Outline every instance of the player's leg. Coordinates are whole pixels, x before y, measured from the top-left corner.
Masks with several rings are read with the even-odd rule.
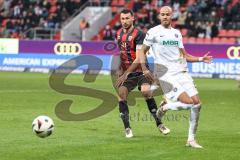
[[[125,130],[126,137],[129,138],[133,137],[133,135],[130,124],[129,119],[129,110],[127,102],[127,98],[130,91],[135,88],[137,84],[134,79],[127,79],[123,84],[123,85],[118,88],[119,104],[119,108],[120,116],[123,122]]]
[[[152,96],[150,89],[150,85],[147,83],[145,83],[141,85],[141,92],[143,96],[144,97],[148,107],[149,111],[154,118],[157,126],[158,126],[163,123],[158,119],[156,115],[157,107],[155,100]]]
[[[201,105],[198,95],[193,96],[191,97],[194,103],[194,105],[191,109],[190,116],[189,124],[189,128],[188,141],[193,141],[195,139],[195,135],[197,130],[199,117],[201,106]]]
[[[180,75],[181,79],[180,78],[179,82],[185,90],[189,96],[190,96],[192,100],[194,105],[193,106],[191,109],[190,113],[189,126],[188,138],[187,145],[188,146],[196,148],[202,148],[202,146],[201,146],[196,142],[195,137],[198,125],[199,116],[201,107],[200,98],[199,100],[198,92],[193,81],[192,77],[187,73],[182,73],[184,74]]]
[[[119,100],[119,108],[120,116],[124,125],[125,130],[125,134],[127,138],[129,138],[133,137],[133,136],[130,125],[129,118],[129,109],[127,103],[128,89],[124,86],[120,86],[118,90]]]
[[[165,135],[170,133],[170,128],[169,130],[166,126],[165,127],[161,121],[162,120],[158,118],[156,114],[157,110],[157,106],[154,97],[153,99],[150,83],[144,78],[146,77],[141,77],[139,81],[139,86],[140,84],[141,89],[140,89],[143,96],[144,97],[148,107],[149,111],[153,117],[156,123],[156,125],[159,129],[161,133],[165,134]]]
[[[191,109],[189,123],[189,128],[187,144],[185,145],[192,147],[197,148],[201,148],[203,147],[199,145],[196,141],[196,134],[198,126],[198,124],[200,113],[201,105],[200,100],[198,95],[195,95],[191,97],[194,103],[194,105]]]
[[[124,86],[120,86],[118,90],[119,100],[119,107],[120,117],[121,117],[124,124],[125,129],[126,128],[130,128],[129,119],[129,111],[127,103],[128,89]]]

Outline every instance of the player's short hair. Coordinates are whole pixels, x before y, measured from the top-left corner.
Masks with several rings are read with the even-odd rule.
[[[126,14],[130,13],[132,17],[134,15],[133,11],[129,9],[123,9],[120,13],[120,14],[124,13],[122,14]]]

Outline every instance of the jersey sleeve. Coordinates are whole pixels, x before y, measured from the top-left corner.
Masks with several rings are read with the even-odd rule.
[[[149,30],[146,35],[144,40],[143,43],[144,44],[148,46],[152,46],[154,41],[154,34],[149,31],[151,30]]]
[[[141,31],[140,30],[136,37],[135,42],[136,45],[142,45],[145,37],[145,33]]]
[[[181,32],[179,30],[179,48],[184,48],[183,42],[183,38]]]
[[[136,49],[137,51],[137,49],[141,49],[145,36],[145,33],[141,31],[139,31],[135,39]]]

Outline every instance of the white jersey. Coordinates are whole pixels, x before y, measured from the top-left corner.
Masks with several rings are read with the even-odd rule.
[[[165,28],[161,25],[158,25],[158,26],[151,28],[147,33],[143,43],[144,44],[151,47],[150,51],[153,53],[154,59],[154,63],[156,64],[160,64],[166,66],[168,69],[168,73],[172,74],[184,71],[187,71],[187,63],[185,57],[184,59],[179,50],[179,48],[184,48],[182,40],[182,36],[179,30],[172,28]]]

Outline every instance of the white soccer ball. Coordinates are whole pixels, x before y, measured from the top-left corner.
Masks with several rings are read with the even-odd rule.
[[[53,121],[50,117],[42,115],[43,116],[39,116],[33,120],[32,127],[33,132],[39,137],[43,138],[47,137],[51,135],[54,129],[54,125]]]

